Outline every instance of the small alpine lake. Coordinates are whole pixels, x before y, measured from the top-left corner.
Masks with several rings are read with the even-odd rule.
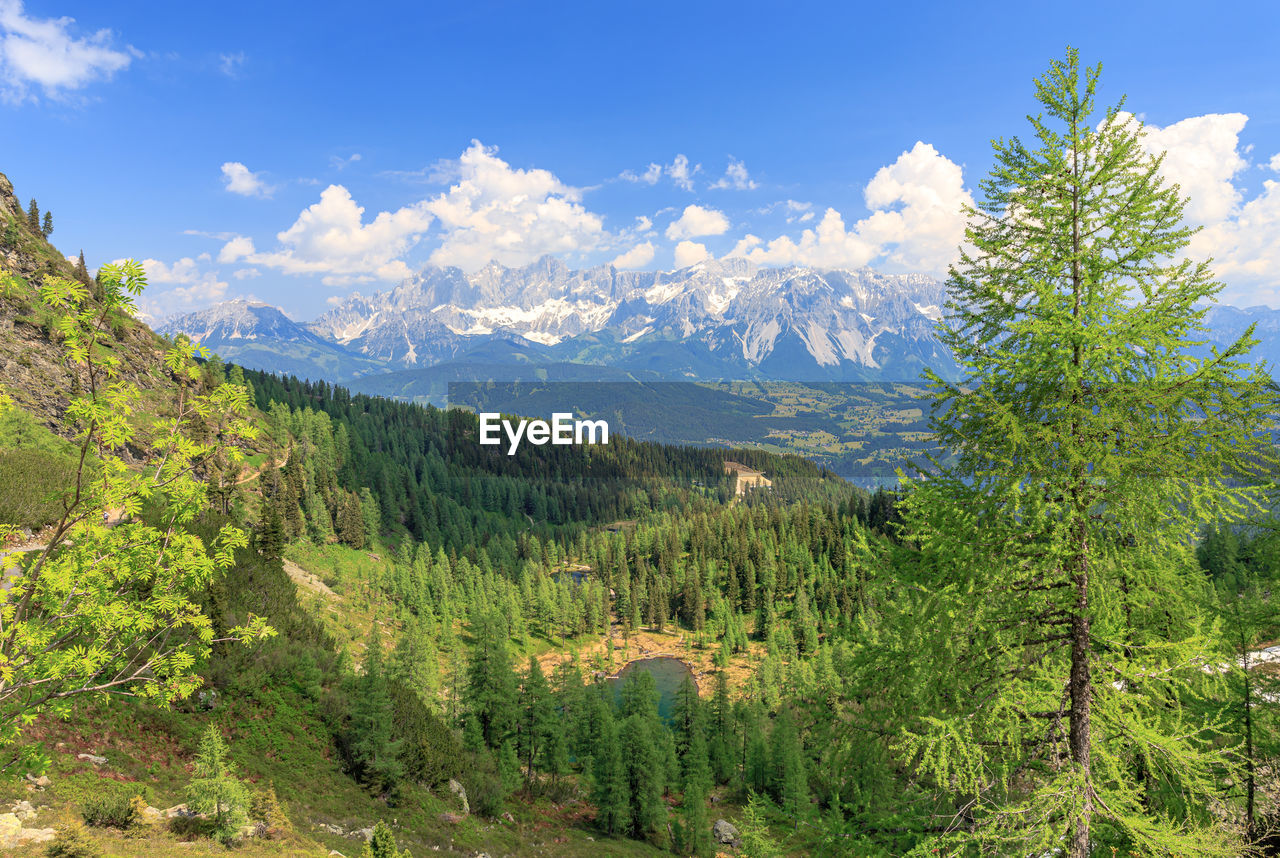
[[[670,656],[656,656],[633,660],[624,665],[617,675],[608,679],[614,690],[615,698],[620,698],[623,684],[631,674],[638,672],[648,672],[653,678],[660,696],[659,703],[659,714],[665,720],[669,720],[673,712],[680,687],[686,678],[693,679],[693,671],[689,664],[678,658]],[[694,680],[695,688],[698,683]]]

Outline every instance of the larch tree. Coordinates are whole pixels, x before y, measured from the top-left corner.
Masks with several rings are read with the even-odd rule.
[[[932,424],[940,445],[956,453],[954,463],[912,481],[902,507],[908,535],[920,553],[910,581],[912,650],[937,654],[931,692],[938,714],[917,716],[903,728],[898,751],[938,796],[922,848],[969,854],[1057,854],[1083,858],[1111,848],[1151,855],[1238,855],[1238,846],[1210,812],[1230,756],[1192,706],[1215,658],[1203,575],[1194,561],[1194,538],[1205,522],[1237,520],[1251,502],[1249,483],[1270,453],[1262,428],[1275,400],[1265,376],[1246,361],[1253,329],[1224,351],[1201,352],[1206,304],[1220,288],[1207,265],[1181,255],[1194,231],[1183,223],[1184,198],[1160,177],[1161,159],[1144,151],[1142,124],[1118,107],[1097,110],[1098,66],[1084,69],[1071,49],[1034,85],[1043,113],[1029,118],[1035,139],[994,141],[995,164],[970,219],[960,260],[950,271],[948,311],[939,335],[957,358],[964,377],[953,384],[933,375]]]

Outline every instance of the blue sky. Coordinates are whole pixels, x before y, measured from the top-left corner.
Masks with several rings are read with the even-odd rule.
[[[242,295],[268,301],[305,320],[351,292],[384,289],[428,262],[475,269],[490,259],[517,266],[549,252],[572,264],[669,269],[709,256],[750,255],[760,262],[943,272],[962,233],[960,210],[990,167],[990,139],[1025,132],[1034,79],[1072,43],[1087,62],[1103,61],[1103,101],[1128,94],[1128,107],[1149,123],[1151,144],[1168,150],[1167,172],[1193,197],[1188,216],[1205,226],[1193,250],[1215,257],[1229,303],[1280,303],[1280,6],[1237,2],[1221,13],[1196,3],[1106,4],[567,3],[88,3],[65,0],[0,0],[0,171],[55,216],[54,243],[71,256],[83,247],[91,266],[122,257],[145,259],[152,280],[145,308],[158,316]]]

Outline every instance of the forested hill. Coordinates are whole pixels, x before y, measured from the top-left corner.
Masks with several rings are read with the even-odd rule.
[[[723,472],[726,457],[770,474],[774,489],[759,496],[759,503],[783,503],[801,500],[849,506],[857,501],[859,491],[806,459],[747,450],[677,447],[613,436],[607,445],[586,446],[521,445],[513,456],[503,449],[478,445],[478,417],[463,410],[443,410],[359,395],[332,385],[245,371],[258,408],[271,416],[271,426],[283,444],[289,434],[299,441],[298,455],[308,458],[310,471],[332,469],[333,478],[322,473],[315,482],[355,493],[368,489],[379,506],[381,528],[463,553],[498,538],[513,547],[512,534],[529,530],[542,537],[572,538],[584,528],[637,517],[652,511],[681,508],[704,509],[727,502],[733,495],[732,478]]]

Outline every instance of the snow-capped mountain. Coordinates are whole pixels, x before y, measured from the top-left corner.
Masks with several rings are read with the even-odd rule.
[[[174,316],[155,326],[157,332],[169,335],[183,333],[229,361],[253,368],[262,368],[313,379],[345,378],[388,371],[383,364],[363,357],[320,337],[291,320],[278,308],[262,303],[236,300],[219,304],[205,310]]]
[[[885,275],[868,269],[823,271],[807,268],[762,269],[743,259],[709,261],[673,272],[626,272],[607,266],[575,271],[548,256],[524,268],[510,269],[494,263],[469,276],[455,268],[428,268],[393,289],[370,296],[355,295],[307,326],[311,331],[368,358],[405,368],[424,367],[463,356],[492,337],[517,338],[546,347],[555,359],[619,366],[639,366],[680,376],[762,375],[767,377],[807,379],[915,378],[924,363],[945,371],[951,364],[931,331],[945,297],[940,281],[917,275]]]

